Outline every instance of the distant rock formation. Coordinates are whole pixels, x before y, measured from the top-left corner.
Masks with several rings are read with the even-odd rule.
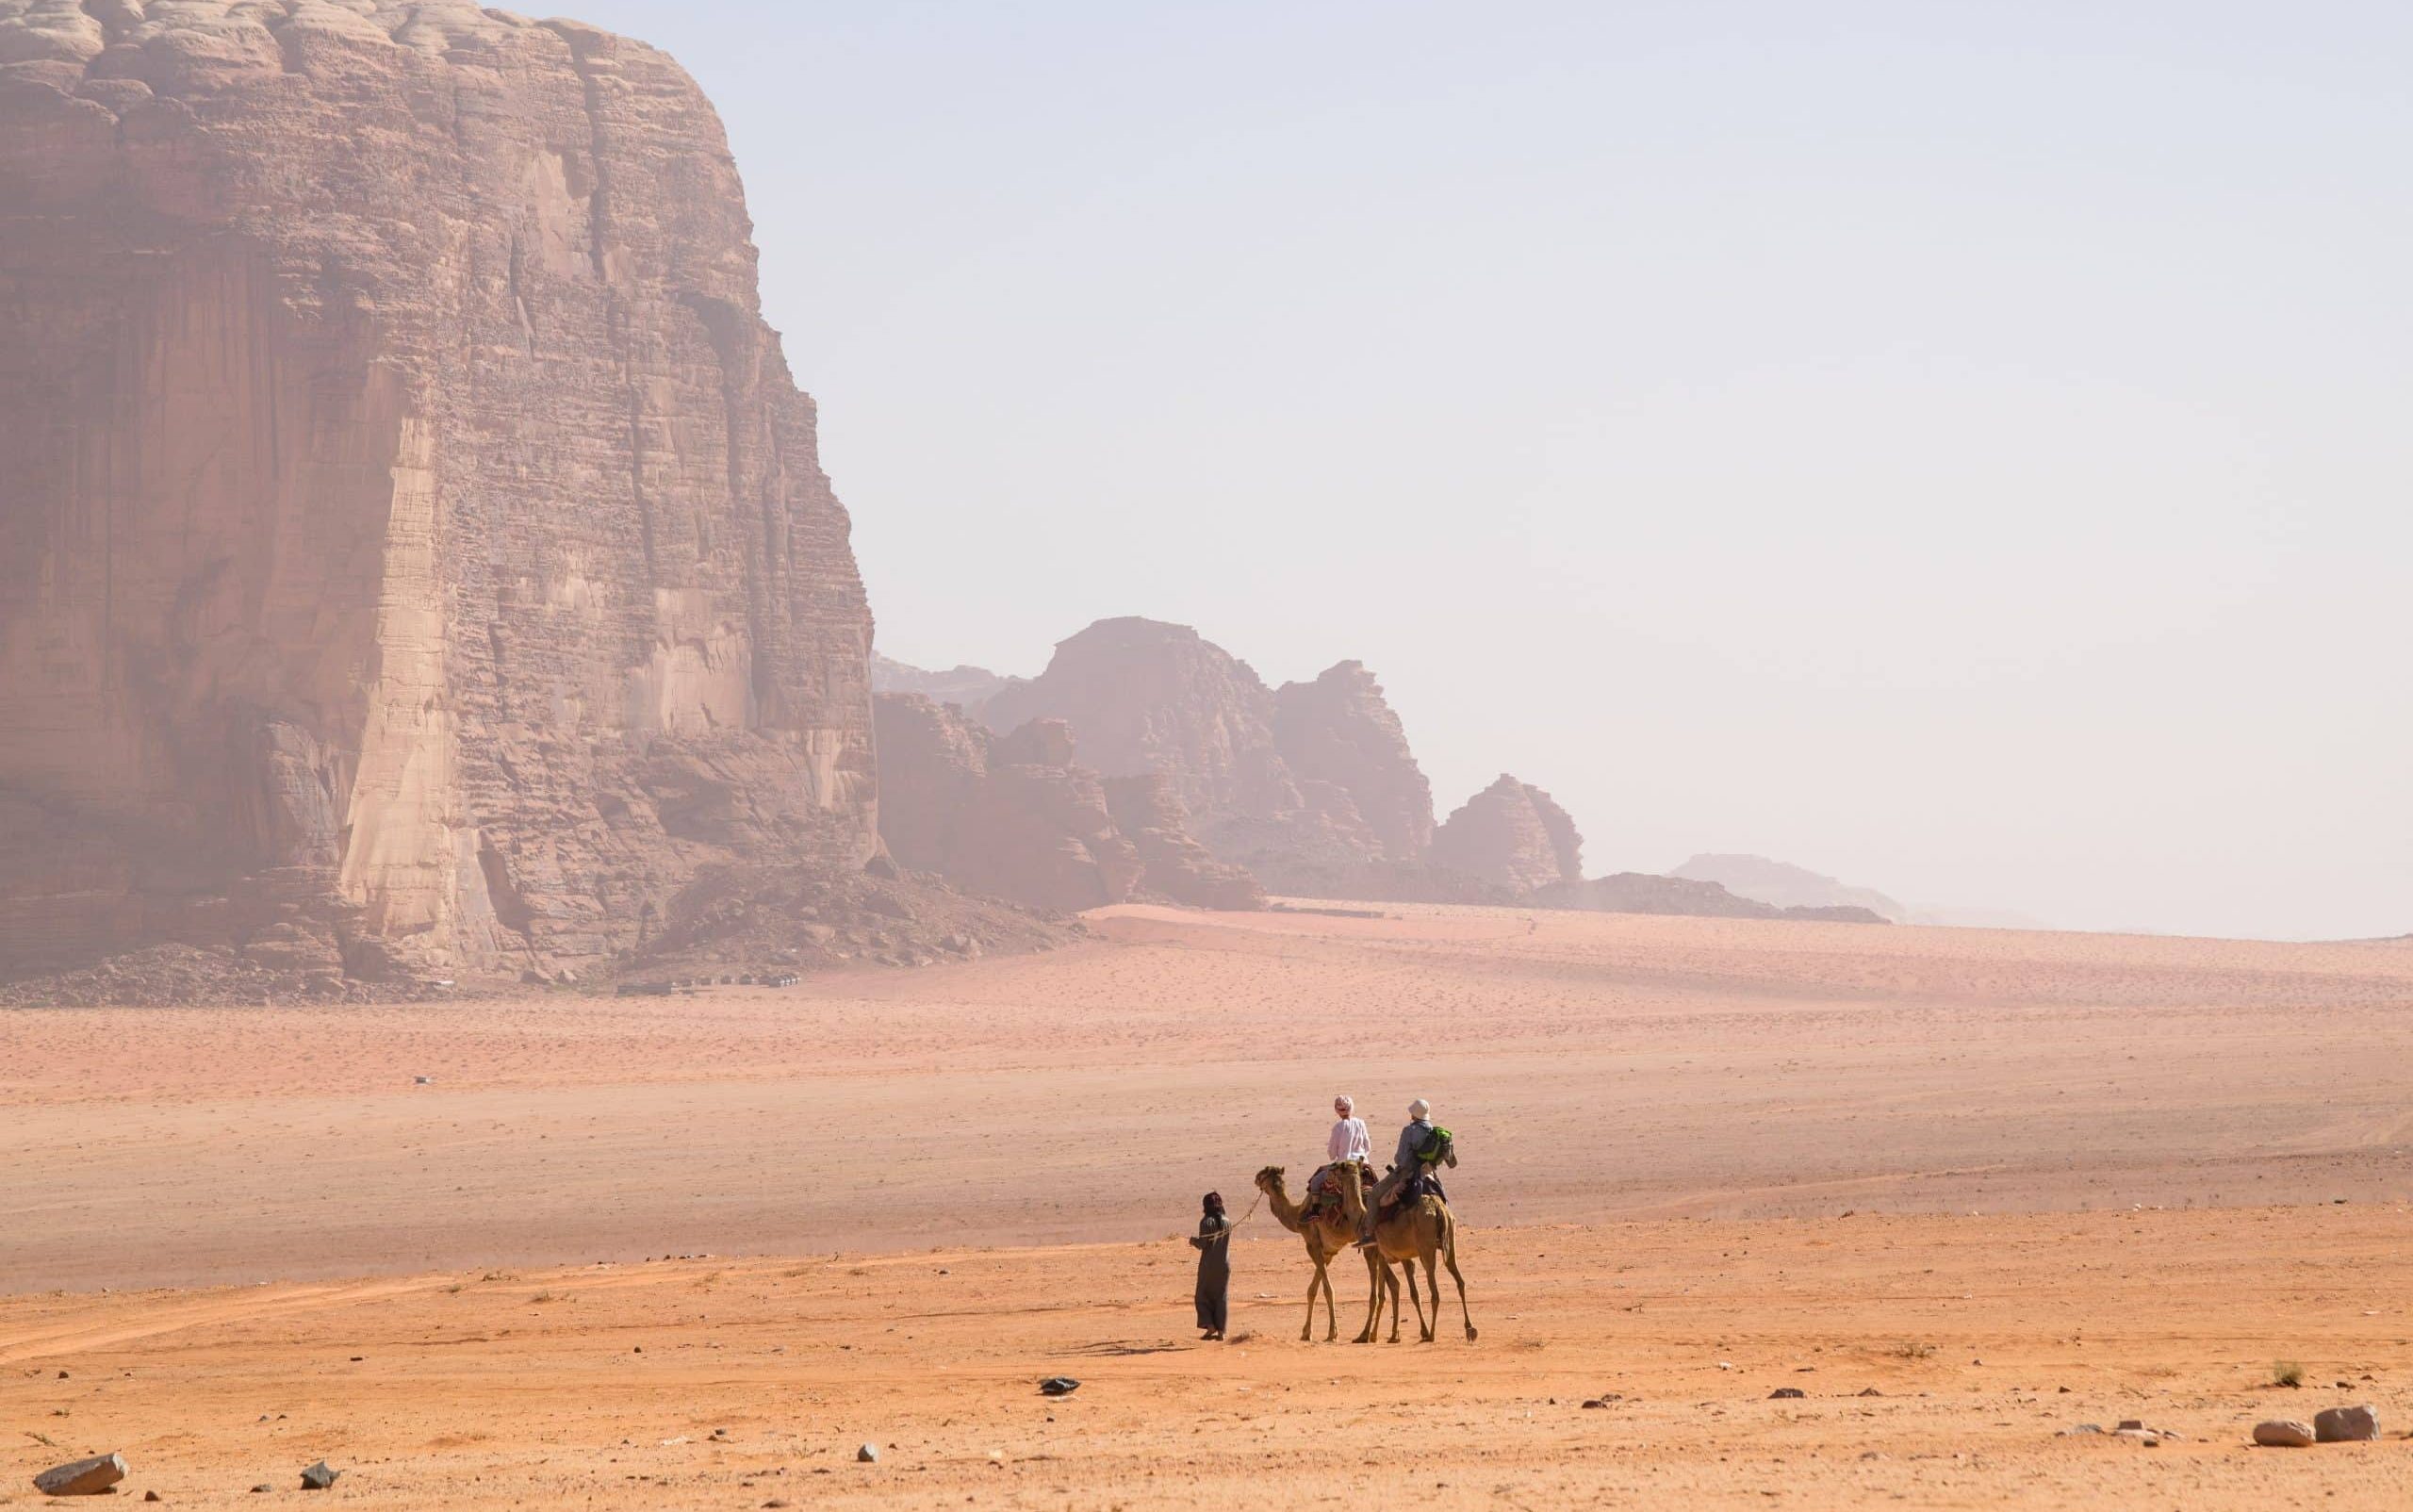
[[[1343,887],[1397,861],[1392,846],[1414,843],[1416,794],[1428,791],[1373,678],[1347,663],[1309,684],[1293,684],[1277,698],[1253,669],[1188,627],[1126,616],[1099,621],[1059,644],[1046,670],[1035,680],[997,692],[982,713],[999,730],[1040,716],[1064,719],[1075,732],[1085,758],[1108,778],[1157,776],[1207,849],[1224,863],[1243,866],[1274,892],[1321,893]],[[1310,771],[1303,773],[1285,753],[1285,733]]]
[[[1589,879],[1556,882],[1536,891],[1530,900],[1542,906],[1612,912],[1767,919],[1785,918],[1882,925],[1891,921],[1867,908],[1846,905],[1781,907],[1736,896],[1715,882],[1656,875],[1626,872]]]
[[[978,715],[995,694],[1028,680],[1002,675],[963,664],[944,671],[930,671],[894,660],[875,650],[870,657],[871,684],[875,693],[918,693],[938,702],[957,704],[968,714]]]
[[[1749,854],[1705,854],[1695,855],[1673,873],[1674,877],[1718,882],[1735,895],[1789,909],[1830,907],[1865,909],[1897,924],[2030,930],[2047,930],[2054,927],[2033,916],[2012,911],[1900,902],[1875,889],[1854,886],[1796,865]]]
[[[1880,915],[1892,922],[1907,922],[1912,911],[1874,889],[1849,886],[1832,878],[1798,866],[1755,855],[1728,853],[1697,853],[1670,874],[1672,878],[1717,883],[1736,896],[1781,908],[1855,907]]]
[[[1311,682],[1285,683],[1273,695],[1272,731],[1276,751],[1303,784],[1322,783],[1342,793],[1381,847],[1382,859],[1394,863],[1420,863],[1434,841],[1435,818],[1431,787],[1410,749],[1402,722],[1387,702],[1374,675],[1354,660],[1337,663]]]
[[[1244,871],[1217,864],[1184,829],[1179,806],[1158,778],[1122,779],[1109,785],[1075,760],[1075,736],[1063,720],[1034,717],[1005,735],[920,694],[878,694],[875,708],[882,786],[879,830],[892,856],[904,866],[937,874],[963,890],[1042,909],[1072,912],[1152,895],[1210,908],[1261,907],[1264,896]]]
[[[1143,869],[1137,850],[1117,830],[1096,774],[1074,765],[1071,733],[1059,720],[1032,720],[1009,735],[997,735],[954,708],[917,694],[879,694],[874,699],[882,788],[879,831],[892,855],[904,866],[939,874],[966,890],[1045,909],[1074,912],[1130,897]]]
[[[1249,911],[1264,908],[1267,894],[1248,869],[1217,861],[1189,831],[1180,805],[1166,779],[1151,774],[1103,779],[1108,807],[1121,831],[1137,848],[1143,866],[1143,886],[1147,893],[1188,906],[1219,910]]]
[[[814,412],[757,311],[756,256],[736,170],[714,110],[679,65],[654,49],[569,21],[533,22],[461,0],[0,2],[0,975],[176,941],[340,985],[341,974],[583,976],[648,942],[707,871],[738,863],[851,876],[877,851],[867,609],[840,508],[818,459]]]
[[[1581,882],[1581,838],[1570,816],[1544,792],[1505,774],[1466,802],[1436,830],[1430,852],[1433,865],[1516,893],[1528,893],[1557,884]]]

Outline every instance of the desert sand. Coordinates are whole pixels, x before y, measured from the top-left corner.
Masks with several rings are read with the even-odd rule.
[[[2412,1192],[2413,955],[2393,945],[2323,945],[1398,907],[1380,918],[1106,910],[1090,943],[1043,955],[660,999],[553,994],[408,1008],[20,1011],[0,1019],[0,1505],[33,1503],[32,1472],[82,1453],[125,1452],[132,1493],[223,1505],[322,1456],[347,1471],[332,1496],[386,1505],[1167,1505],[1255,1495],[1338,1504],[1378,1483],[1430,1505],[1610,1505],[1677,1496],[1717,1506],[2398,1505],[2413,1487]],[[1195,1344],[1184,1233],[1210,1185],[1247,1213],[1256,1167],[1313,1165],[1335,1091],[1353,1091],[1386,1140],[1401,1104],[1429,1094],[1466,1159],[1451,1180],[1480,1339],[1354,1346],[1365,1276],[1342,1274],[1341,1343],[1299,1342],[1306,1261],[1260,1209],[1235,1241],[1235,1343]],[[2378,1407],[2384,1441],[2291,1452],[2248,1448],[2253,1422],[2355,1401]],[[2070,1430],[2126,1418],[2176,1435],[2156,1447]],[[1059,1402],[1034,1385],[1058,1372],[1086,1383]],[[2276,1362],[2303,1366],[2303,1390],[2270,1385]]]

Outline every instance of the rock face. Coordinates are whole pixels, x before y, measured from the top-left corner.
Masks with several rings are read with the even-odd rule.
[[[1381,847],[1382,860],[1396,863],[1420,863],[1434,839],[1435,824],[1431,787],[1411,751],[1403,726],[1372,674],[1357,661],[1343,661],[1308,682],[1285,683],[1273,696],[1272,727],[1275,748],[1302,784],[1324,784],[1343,795]]]
[[[459,0],[0,1],[0,971],[53,966],[160,940],[246,949],[362,974],[484,968],[569,977],[640,941],[700,869],[730,859],[855,869],[877,850],[866,606],[837,503],[818,463],[813,415],[757,309],[754,248],[734,166],[714,111],[681,68],[653,49],[568,22],[531,23]]]
[[[971,720],[961,710],[915,694],[878,694],[874,699],[882,781],[881,833],[893,857],[908,867],[939,873],[967,890],[1046,909],[1071,912],[1123,900],[1132,896],[1143,869],[1140,852],[1118,830],[1096,774],[1074,764],[1072,734],[1061,721],[1038,719],[1002,737]]]
[[[1506,774],[1453,813],[1435,835],[1431,857],[1436,865],[1469,876],[1484,883],[1521,893],[1581,880],[1581,838],[1570,817],[1547,794]]]
[[[1391,896],[1404,874],[1412,885],[1431,829],[1430,792],[1375,679],[1355,663],[1341,663],[1313,682],[1271,692],[1254,670],[1188,627],[1128,616],[1100,621],[1061,643],[1042,676],[998,692],[982,711],[992,728],[1007,729],[1038,715],[1064,719],[1076,733],[1086,759],[1108,779],[1151,775],[1160,779],[1192,831],[1220,862],[1244,867],[1274,891],[1339,896]]]
[[[1106,780],[1075,761],[1075,735],[1061,719],[1037,718],[1001,735],[972,720],[961,709],[912,694],[878,694],[874,700],[882,785],[880,832],[894,858],[904,865],[939,874],[963,889],[1040,908],[1069,912],[1152,895],[1200,907],[1244,909],[1262,907],[1263,892],[1244,870],[1216,863],[1190,834],[1167,783],[1154,776]]]
[[[1058,645],[1048,668],[1036,680],[997,692],[983,712],[993,729],[1010,730],[1035,716],[1063,719],[1076,731],[1086,760],[1106,776],[1162,775],[1185,811],[1206,830],[1221,814],[1269,814],[1295,805],[1295,794],[1272,747],[1272,696],[1252,669],[1188,627],[1134,617],[1100,620]]]
[[[1242,911],[1263,909],[1267,899],[1263,887],[1246,868],[1219,862],[1189,831],[1186,817],[1166,779],[1153,775],[1104,779],[1103,784],[1110,812],[1121,832],[1135,846],[1142,865],[1145,891],[1174,902],[1206,909]]]

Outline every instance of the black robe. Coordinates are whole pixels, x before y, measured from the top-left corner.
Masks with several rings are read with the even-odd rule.
[[[1231,1224],[1227,1218],[1209,1215],[1201,1218],[1198,1235],[1189,1241],[1200,1252],[1194,1298],[1198,1328],[1219,1332],[1225,1330],[1228,1314],[1228,1287],[1230,1272],[1227,1255]]]

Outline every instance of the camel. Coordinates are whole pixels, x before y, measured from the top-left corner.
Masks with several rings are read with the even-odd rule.
[[[1302,1342],[1312,1341],[1313,1308],[1320,1290],[1328,1313],[1326,1342],[1338,1339],[1333,1285],[1327,1269],[1331,1259],[1348,1251],[1356,1241],[1357,1222],[1346,1212],[1327,1212],[1312,1222],[1305,1219],[1303,1208],[1290,1200],[1285,1187],[1285,1167],[1268,1166],[1258,1173],[1254,1183],[1266,1197],[1272,1213],[1285,1228],[1302,1235],[1315,1271],[1308,1294],[1306,1320],[1301,1334]],[[1343,1192],[1361,1190],[1357,1178],[1338,1181]],[[1358,1212],[1363,1210],[1362,1195],[1356,1205]],[[1346,1169],[1358,1171],[1354,1164]]]
[[[1375,1227],[1375,1244],[1366,1250],[1370,1280],[1370,1304],[1366,1323],[1356,1342],[1372,1342],[1378,1335],[1381,1305],[1387,1291],[1392,1322],[1389,1342],[1399,1341],[1398,1285],[1389,1269],[1395,1260],[1405,1273],[1409,1296],[1418,1312],[1421,1342],[1435,1342],[1440,1308],[1436,1259],[1446,1265],[1457,1289],[1468,1341],[1479,1337],[1469,1309],[1464,1280],[1455,1258],[1454,1219],[1444,1200],[1429,1194],[1396,1206]],[[1361,1182],[1342,1181],[1343,1207],[1353,1224],[1362,1223],[1367,1194]],[[1429,1322],[1417,1291],[1415,1266],[1420,1259],[1424,1267],[1426,1287],[1434,1300]],[[1436,1162],[1454,1167],[1456,1162],[1451,1142],[1445,1140]]]

